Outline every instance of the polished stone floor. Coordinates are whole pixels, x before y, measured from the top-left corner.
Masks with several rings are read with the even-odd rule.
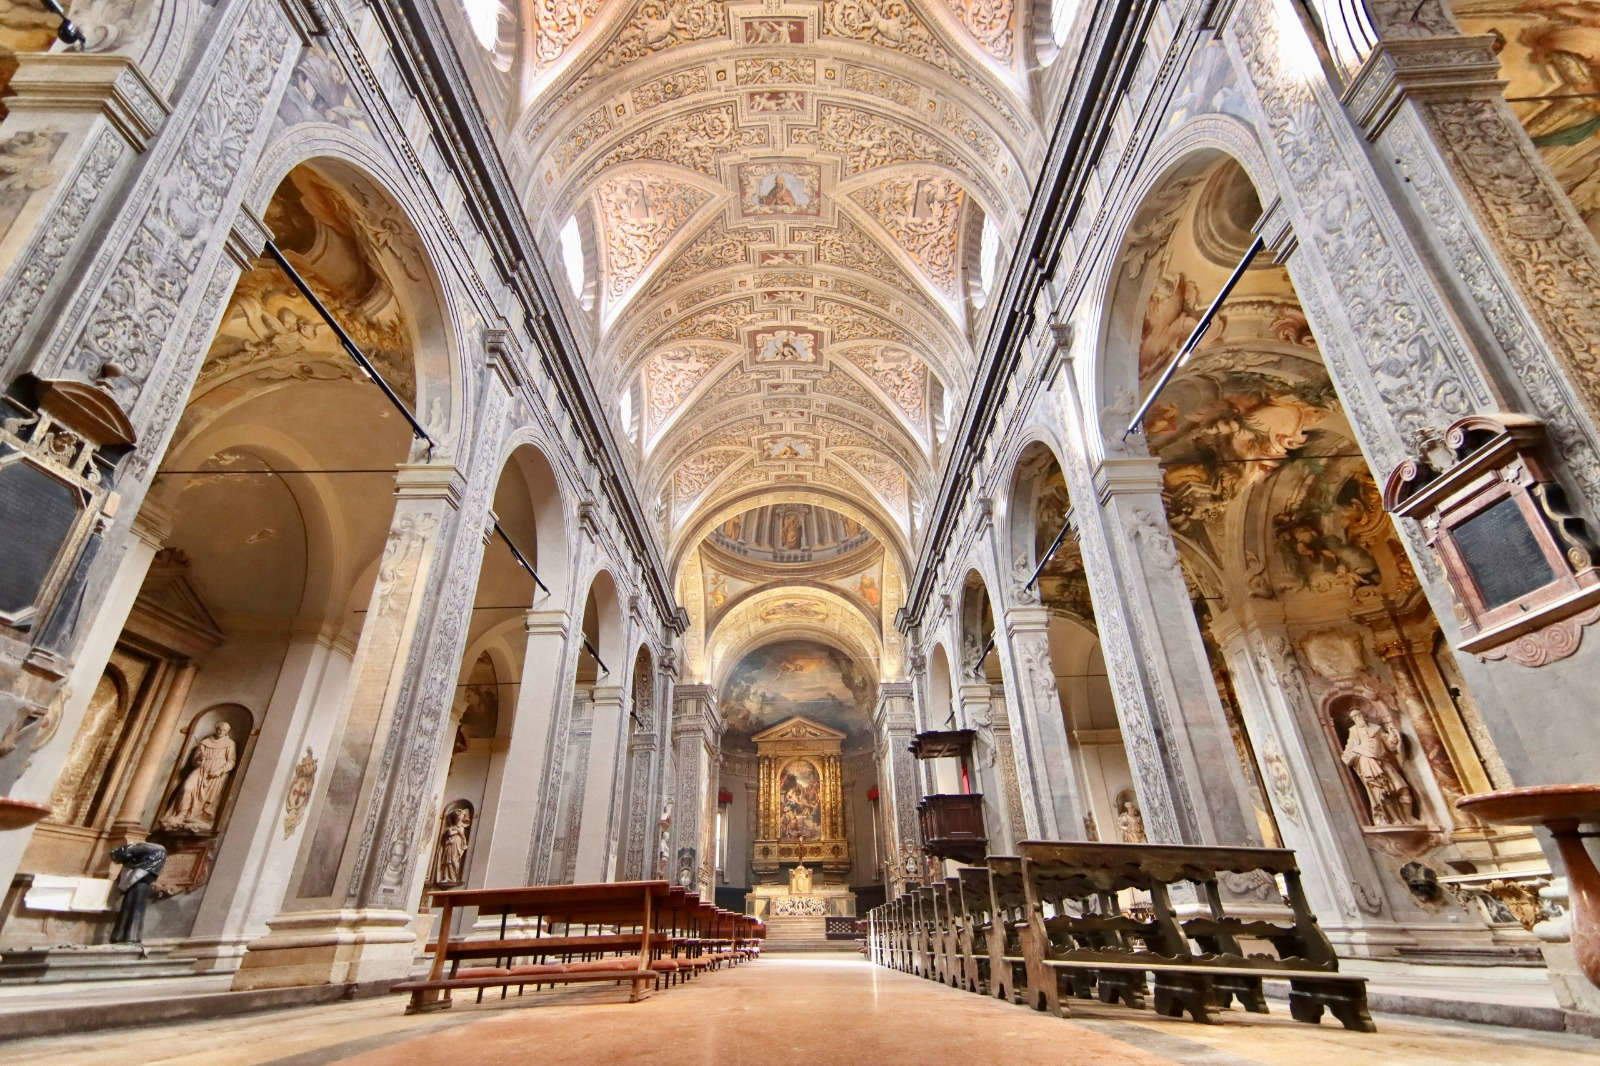
[[[1521,1063],[1584,1066],[1600,1061],[1600,1042],[1567,1035],[1378,1015],[1378,1034],[1349,1033],[1326,1022],[1317,1028],[1292,1022],[1280,1003],[1266,1018],[1229,1011],[1222,1026],[1200,1026],[1116,1007],[1074,1003],[1074,1017],[1062,1020],[874,967],[849,955],[772,956],[630,1005],[617,993],[595,989],[473,1004],[463,999],[448,1013],[406,1017],[399,996],[222,1019],[0,1044],[0,1062],[63,1066],[319,1066],[473,1066],[647,1063],[657,1066],[708,1064],[922,1066],[963,1063],[1135,1066],[1175,1063],[1215,1066],[1410,1066],[1495,1066]]]

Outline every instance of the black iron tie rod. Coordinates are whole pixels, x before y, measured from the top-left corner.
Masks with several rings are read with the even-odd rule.
[[[41,0],[42,6],[47,10],[62,19],[56,30],[56,36],[58,40],[67,45],[82,45],[86,43],[85,37],[77,25],[71,21],[61,4],[55,0]]]
[[[389,384],[285,256],[271,238],[266,241],[264,250],[277,264],[319,315],[333,331],[346,352],[383,392],[392,405],[400,412],[410,426],[414,438],[426,441],[427,455],[431,461],[434,441],[410,409]]]
[[[1224,301],[1248,268],[1255,257],[1265,246],[1263,238],[1258,235],[1247,250],[1177,353],[1134,414],[1122,435],[1124,440],[1138,429],[1141,421],[1160,393],[1194,352]]]
[[[1071,528],[1071,522],[1069,518],[1063,525],[1046,552],[1034,570],[1027,583],[1023,586],[1024,590],[1031,589],[1037,582],[1041,576],[1043,571],[1053,556],[1060,547]]]

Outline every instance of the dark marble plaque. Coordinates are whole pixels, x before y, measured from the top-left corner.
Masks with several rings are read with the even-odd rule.
[[[27,461],[19,459],[0,468],[0,530],[5,530],[3,550],[0,554],[0,611],[15,613],[34,603],[65,540],[79,517],[80,495],[74,488]]]
[[[1485,609],[1492,609],[1509,603],[1553,581],[1556,576],[1516,500],[1508,496],[1449,530],[1463,561],[1483,600]]]

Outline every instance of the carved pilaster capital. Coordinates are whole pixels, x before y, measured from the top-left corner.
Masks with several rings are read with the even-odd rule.
[[[1370,140],[1377,140],[1400,106],[1409,98],[1427,96],[1471,97],[1499,95],[1505,83],[1500,78],[1494,38],[1487,36],[1456,36],[1400,39],[1378,42],[1352,79],[1343,98],[1352,117]]]
[[[567,613],[561,610],[531,610],[524,613],[524,629],[529,636],[552,637],[564,640],[570,635],[570,619]]]
[[[1131,457],[1106,457],[1092,473],[1098,499],[1103,504],[1118,495],[1160,493],[1162,486],[1162,479],[1159,460],[1156,456],[1135,456]]]
[[[497,329],[487,329],[484,335],[484,346],[488,368],[507,393],[515,395],[528,383],[520,340],[512,331]]]
[[[228,234],[225,245],[226,254],[244,271],[252,269],[256,264],[271,234],[270,228],[246,205],[241,204]]]
[[[445,502],[453,509],[459,509],[465,490],[466,479],[460,469],[451,463],[425,463],[421,464],[400,464],[397,468],[395,495],[401,499],[415,500],[422,499],[435,499]]]
[[[54,52],[21,54],[9,87],[15,95],[7,99],[8,110],[16,116],[34,111],[99,111],[136,151],[143,152],[172,110],[170,103],[135,61],[125,55]]]

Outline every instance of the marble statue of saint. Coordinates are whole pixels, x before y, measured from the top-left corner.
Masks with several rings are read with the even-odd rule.
[[[790,871],[789,887],[791,895],[808,895],[812,890],[812,873],[805,864],[801,863]]]
[[[236,766],[237,750],[228,722],[218,722],[211,735],[198,741],[191,750],[179,788],[158,819],[158,827],[167,830],[201,832],[213,829],[228,777]]]
[[[1141,812],[1133,799],[1126,799],[1117,818],[1119,831],[1122,841],[1126,843],[1144,843],[1148,841]]]
[[[1402,740],[1398,730],[1391,722],[1373,722],[1359,709],[1352,710],[1346,743],[1341,756],[1346,765],[1350,766],[1366,791],[1374,825],[1404,825],[1413,822],[1413,794],[1401,768]]]
[[[439,843],[435,883],[447,885],[458,885],[464,882],[464,863],[470,840],[472,814],[470,809],[464,806],[454,808],[448,812]]]

